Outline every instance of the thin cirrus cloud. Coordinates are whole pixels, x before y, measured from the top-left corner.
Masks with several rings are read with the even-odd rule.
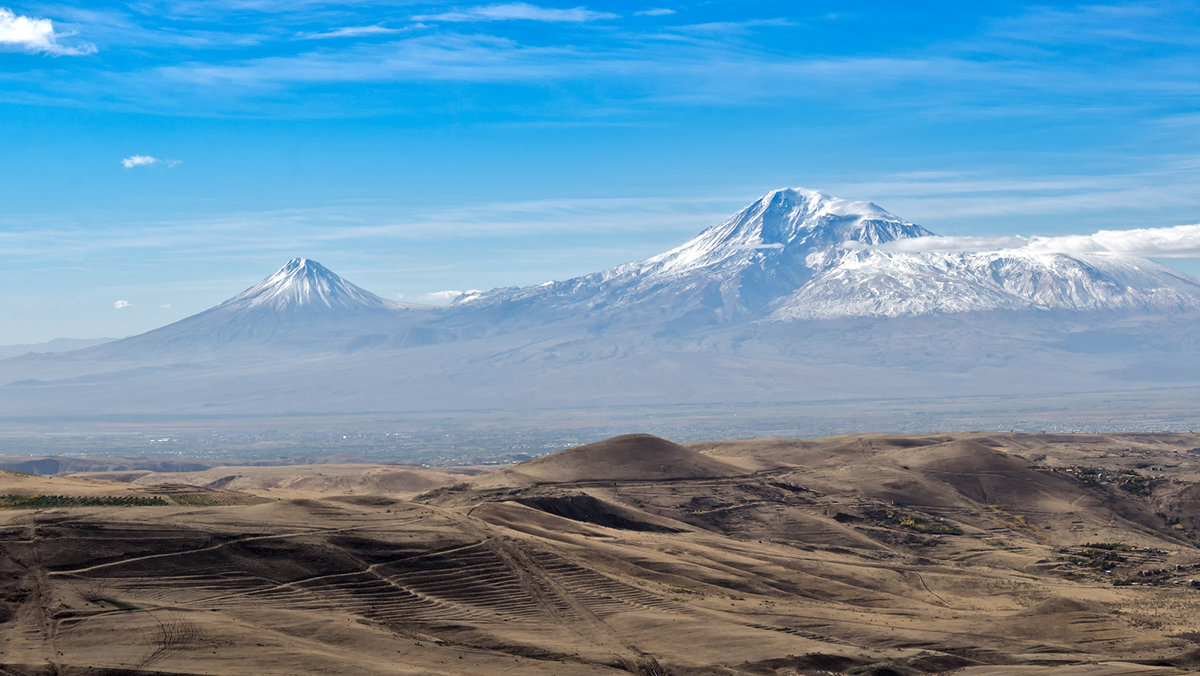
[[[674,93],[680,82],[706,81],[709,85],[703,94],[695,94],[705,101],[726,100],[735,92],[749,98],[791,96],[784,87],[758,91],[756,83],[766,80],[805,79],[838,87],[852,80],[866,87],[869,82],[882,80],[890,84],[932,77],[967,78],[975,73],[947,72],[953,68],[919,61],[860,59],[773,60],[756,53],[721,47],[684,58],[665,48],[641,54],[616,55],[575,45],[555,46],[529,45],[489,35],[434,34],[393,41],[382,44],[364,44],[334,52],[323,50],[294,55],[276,56],[216,64],[191,63],[159,67],[155,72],[168,83],[185,83],[189,86],[246,88],[261,96],[261,88],[377,81],[414,82],[447,81],[472,82],[514,82],[599,79],[636,71],[638,80],[662,82],[665,88],[659,99]]]
[[[470,22],[525,20],[547,22],[578,23],[617,18],[618,14],[591,10],[581,7],[565,9],[541,7],[527,3],[503,3],[466,8],[434,14],[413,16],[415,21]]]
[[[586,58],[564,48],[517,46],[508,41],[488,36],[441,35],[420,37],[379,44],[363,44],[335,52],[319,51],[293,56],[273,57],[220,65],[187,64],[161,67],[157,72],[168,81],[208,87],[230,86],[248,89],[306,84],[390,81],[424,82],[437,81],[485,82],[543,80],[549,78],[577,77],[594,69]]]
[[[597,49],[583,45],[533,45],[489,35],[465,35],[440,33],[381,43],[365,43],[337,51],[324,50],[215,63],[193,62],[160,66],[153,71],[165,86],[227,88],[235,96],[250,92],[261,98],[263,86],[280,92],[296,86],[323,86],[372,81],[417,82],[456,81],[460,82],[601,81],[614,76],[628,77],[655,92],[652,101],[660,105],[725,104],[748,105],[756,101],[813,97],[816,92],[872,92],[879,95],[935,81],[952,85],[941,97],[930,97],[943,115],[953,108],[963,88],[979,80],[991,83],[992,114],[1020,106],[1011,100],[1013,92],[1039,91],[1052,82],[1071,82],[1081,94],[1138,95],[1149,101],[1160,100],[1185,77],[1180,73],[1158,71],[1135,78],[1116,71],[1107,79],[1093,73],[1081,74],[1066,66],[1040,80],[1007,64],[947,56],[919,55],[908,57],[775,56],[730,44],[698,43],[681,52],[674,44],[651,44],[640,50]],[[676,28],[668,36],[738,32],[729,26],[698,24]],[[742,23],[739,30],[788,24],[775,20]],[[801,88],[777,86],[784,82],[804,82],[811,86]],[[896,97],[887,97],[882,106],[913,105],[896,103]],[[703,88],[684,84],[702,82]]]
[[[1117,48],[1123,44],[1141,44],[1152,43],[1158,46],[1197,43],[1197,36],[1184,25],[1172,22],[1169,17],[1180,8],[1169,3],[1130,3],[1125,5],[1090,4],[1070,8],[1040,6],[1014,17],[997,21],[991,31],[995,37],[1018,44],[1035,44],[1040,47],[1100,43],[1110,48]]]
[[[365,26],[350,26],[322,32],[304,33],[297,35],[297,39],[308,40],[318,40],[363,37],[368,37],[393,34],[402,32],[402,29],[390,28],[380,25],[367,25]]]
[[[1046,253],[1124,255],[1157,258],[1200,258],[1200,224],[1167,227],[1120,230],[1101,230],[1092,234],[1059,236],[957,237],[934,236],[896,240],[873,248],[891,251],[911,253],[934,252],[957,253],[1000,251],[1014,251],[1032,253]]]
[[[392,26],[396,18],[362,12],[335,25],[292,21],[295,31],[249,23],[253,41],[291,46],[248,52],[232,49],[196,53],[195,57],[161,62],[78,86],[87,91],[121,87],[112,97],[139,100],[139,105],[200,111],[246,112],[312,115],[312,102],[298,109],[296,101],[319,102],[325,115],[363,114],[363,97],[342,97],[336,89],[364,82],[430,83],[621,82],[636,86],[595,88],[596,96],[629,119],[650,108],[701,106],[746,107],[778,101],[813,99],[825,104],[930,110],[938,116],[1059,114],[1120,96],[1135,96],[1147,106],[1172,104],[1181,91],[1192,92],[1196,60],[1188,53],[1164,60],[1165,46],[1107,63],[1064,58],[1030,68],[1026,53],[1008,35],[1021,31],[1053,41],[1054,12],[1022,14],[1002,22],[983,23],[979,32],[954,41],[934,41],[918,50],[813,50],[765,49],[754,37],[761,31],[778,40],[786,30],[802,30],[805,21],[777,17],[678,24],[662,7],[623,12],[627,16],[667,16],[668,21],[634,21],[622,31],[592,30],[621,24],[607,6],[558,8],[525,2],[444,5],[407,18],[411,23]],[[1099,33],[1105,22],[1164,25],[1175,15],[1107,14],[1095,8],[1082,18]],[[519,23],[555,22],[564,29],[529,35]],[[1057,99],[1070,92],[1073,104],[1065,106],[1036,103],[1030,97],[1038,92]],[[317,88],[328,88],[330,96],[304,97],[291,95]],[[230,46],[240,46],[244,35],[229,33]],[[190,39],[212,41],[220,37],[188,33]],[[688,11],[688,19],[722,18]],[[57,89],[61,83],[36,83],[35,87]],[[905,94],[918,89],[926,93],[919,98]],[[564,109],[546,105],[537,109],[556,112]],[[379,112],[390,109],[382,98]]]
[[[17,50],[61,56],[76,56],[96,53],[96,47],[89,43],[80,43],[75,46],[60,44],[59,39],[73,35],[56,32],[51,19],[29,17],[15,14],[12,10],[0,6],[0,49]]]
[[[340,88],[364,82],[430,83],[617,82],[634,86],[588,88],[588,95],[628,120],[650,109],[715,105],[742,108],[788,100],[816,100],[823,106],[927,111],[939,117],[1065,115],[1106,106],[1119,97],[1134,97],[1148,109],[1171,105],[1194,90],[1195,44],[1186,11],[1170,3],[1131,3],[1122,7],[1087,5],[1070,10],[1035,7],[1002,19],[981,20],[977,30],[949,40],[932,40],[916,49],[817,47],[801,50],[779,45],[787,30],[803,31],[810,20],[798,18],[749,18],[704,12],[694,7],[675,15],[665,7],[622,8],[617,14],[608,3],[555,7],[536,2],[446,3],[403,17],[362,9],[354,2],[330,25],[326,13],[311,10],[327,1],[286,3],[281,0],[222,0],[218,2],[146,0],[156,11],[203,16],[222,27],[176,26],[154,31],[138,26],[138,15],[63,9],[57,11],[107,47],[177,42],[178,51],[158,50],[132,70],[119,69],[83,82],[15,74],[31,84],[0,94],[0,99],[37,100],[40,93],[72,99],[90,91],[95,102],[122,100],[142,106],[200,113],[224,112],[310,116],[318,104],[323,115],[362,115],[366,97],[343,96]],[[1031,61],[1032,50],[1106,43],[1106,39],[1134,49],[1121,58],[1096,61],[1070,53],[1063,58]],[[546,117],[580,109],[570,100],[562,106],[538,106]],[[526,23],[553,22],[563,30],[528,33]],[[246,11],[283,11],[280,20],[270,24]],[[372,113],[395,109],[383,94]],[[238,10],[238,31],[228,28],[229,11]],[[1088,29],[1074,38],[1063,33],[1079,25]],[[663,20],[620,22],[633,17],[667,17]],[[1160,41],[1139,42],[1146,35],[1166,36]],[[319,87],[324,96],[299,96]],[[239,48],[262,43],[262,49],[250,51]],[[419,99],[442,105],[436,96]]]
[[[216,260],[253,251],[275,250],[281,241],[287,241],[289,250],[341,250],[365,245],[375,248],[401,242],[407,247],[415,243],[454,239],[547,234],[617,232],[630,233],[631,243],[623,248],[632,260],[678,244],[742,206],[743,195],[676,198],[669,197],[535,200],[435,207],[427,211],[417,210],[405,218],[397,218],[395,208],[355,205],[235,212],[204,218],[128,223],[99,234],[92,228],[57,229],[31,228],[12,233],[0,233],[0,259],[11,259],[29,252],[53,250],[56,256],[84,256],[128,254],[168,256],[175,251],[188,251],[190,256]],[[637,243],[634,233],[655,233],[655,244],[648,248]],[[0,227],[6,222],[0,213]]]

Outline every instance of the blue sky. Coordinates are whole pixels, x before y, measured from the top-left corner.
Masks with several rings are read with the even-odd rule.
[[[200,311],[255,283],[292,256],[310,256],[379,295],[416,301],[446,290],[529,284],[564,278],[646,256],[676,245],[773,188],[798,185],[876,203],[939,234],[969,237],[1089,234],[1097,231],[1200,223],[1200,11],[1194,2],[1067,3],[849,2],[450,3],[223,0],[45,3],[0,1],[0,199],[0,344],[138,333]],[[1196,260],[1175,257],[1170,262],[1196,274]]]

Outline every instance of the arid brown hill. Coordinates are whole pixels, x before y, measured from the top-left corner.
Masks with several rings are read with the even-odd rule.
[[[549,454],[481,478],[474,483],[478,486],[605,481],[655,481],[710,478],[736,476],[744,473],[738,468],[678,444],[647,434],[629,434]]]

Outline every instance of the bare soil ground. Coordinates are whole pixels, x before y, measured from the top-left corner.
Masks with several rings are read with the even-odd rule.
[[[127,484],[88,478],[0,474],[1,495],[163,496],[156,506],[76,505],[0,510],[0,674],[351,674],[614,673],[673,674],[1173,674],[1199,668],[1200,568],[1200,435],[1031,435],[955,434],[918,436],[858,435],[811,440],[774,439],[679,445],[639,434],[575,448],[488,474],[385,475],[370,467],[220,468],[193,476],[165,474],[173,486],[146,484],[147,474],[122,475]]]

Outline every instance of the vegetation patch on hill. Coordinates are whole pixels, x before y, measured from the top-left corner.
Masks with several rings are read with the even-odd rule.
[[[950,535],[962,535],[963,531],[960,527],[944,520],[904,511],[879,507],[865,510],[861,519],[872,522],[877,525],[898,527],[907,530],[925,534]],[[840,521],[853,521],[855,517],[839,513],[835,518]]]
[[[1077,465],[1065,469],[1062,471],[1085,485],[1099,485],[1103,484],[1112,485],[1128,492],[1138,495],[1148,495],[1151,491],[1153,480],[1140,474],[1132,469],[1111,470],[1099,467]]]
[[[0,496],[0,509],[33,509],[105,506],[128,507],[163,506],[171,504],[159,496],[83,496],[47,495],[28,495],[6,494]]]

